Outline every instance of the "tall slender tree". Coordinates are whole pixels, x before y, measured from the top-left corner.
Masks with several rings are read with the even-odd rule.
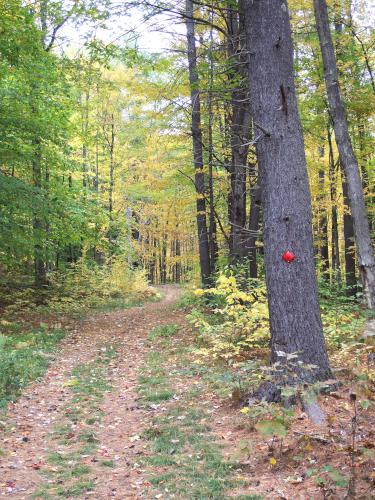
[[[246,28],[249,53],[249,77],[252,114],[257,132],[256,148],[261,178],[262,200],[264,216],[264,236],[266,277],[270,316],[271,344],[271,363],[284,360],[281,353],[298,353],[300,364],[296,364],[295,372],[301,380],[323,380],[330,376],[330,370],[321,323],[314,264],[311,204],[303,138],[294,84],[293,47],[288,8],[285,0],[246,0]],[[316,366],[311,370],[307,368],[308,363]]]
[[[197,54],[195,36],[194,6],[192,0],[186,0],[186,10],[187,49],[189,72],[190,91],[191,99],[191,126],[193,145],[196,197],[196,214],[198,234],[199,254],[201,276],[203,284],[208,284],[211,271],[209,246],[207,226],[205,188],[203,166],[203,151],[201,121],[201,113],[199,83],[199,78],[197,68]]]
[[[261,209],[261,190],[258,177],[254,180],[250,179],[251,184],[250,191],[250,201],[249,224],[248,226],[249,236],[246,241],[247,249],[247,254],[249,261],[249,274],[250,278],[258,278],[257,255],[257,250],[256,243],[258,239]]]
[[[354,227],[355,240],[357,248],[359,268],[362,282],[365,291],[368,308],[375,309],[375,259],[371,241],[369,226],[366,210],[360,173],[357,160],[354,153],[350,137],[344,104],[340,92],[336,60],[325,0],[314,0],[314,7],[317,30],[319,37],[324,69],[325,82],[330,114],[333,122],[335,138],[341,161],[345,173],[348,190],[348,196]]]
[[[214,150],[213,139],[214,113],[213,106],[213,85],[214,81],[213,36],[213,27],[211,24],[209,35],[208,59],[209,63],[209,73],[208,84],[207,103],[208,125],[208,179],[209,201],[209,241],[210,261],[211,273],[215,273],[218,254],[217,236],[217,232],[215,216],[215,209],[214,205],[215,201],[213,165],[214,158],[213,157]],[[209,13],[210,22],[213,22],[213,12],[212,9]]]
[[[232,88],[230,107],[230,133],[231,153],[230,176],[230,205],[229,215],[230,229],[230,256],[233,263],[240,261],[246,254],[246,213],[247,175],[247,163],[251,118],[249,106],[247,71],[247,54],[245,49],[244,22],[243,8],[241,2],[235,2],[228,8],[227,21],[228,33],[227,37],[228,51],[228,71],[229,83]]]

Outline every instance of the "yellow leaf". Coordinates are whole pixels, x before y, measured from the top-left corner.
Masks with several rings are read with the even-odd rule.
[[[64,386],[69,387],[73,387],[79,385],[80,381],[76,379],[72,379],[64,383]]]
[[[272,456],[269,460],[269,463],[273,466],[274,464],[275,466],[277,462],[275,458],[273,457]]]

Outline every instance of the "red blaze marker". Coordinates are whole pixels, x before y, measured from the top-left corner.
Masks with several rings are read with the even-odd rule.
[[[286,251],[282,256],[282,258],[285,262],[290,263],[294,261],[295,259],[295,255],[294,253],[290,251]]]

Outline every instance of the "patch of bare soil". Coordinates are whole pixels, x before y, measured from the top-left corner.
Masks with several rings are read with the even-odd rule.
[[[47,457],[58,445],[50,438],[56,424],[64,419],[67,406],[72,399],[72,392],[69,386],[70,375],[74,367],[94,361],[101,354],[104,344],[113,343],[117,346],[118,356],[109,364],[109,377],[112,391],[105,394],[101,409],[104,416],[98,425],[96,435],[100,442],[96,458],[88,459],[95,472],[93,491],[87,491],[78,498],[108,499],[113,497],[122,498],[141,498],[148,485],[141,472],[136,467],[137,456],[143,453],[138,436],[142,433],[143,423],[148,417],[147,411],[137,406],[136,373],[146,351],[145,340],[150,330],[158,325],[184,322],[184,314],[173,311],[171,307],[179,295],[179,287],[165,286],[161,288],[164,298],[159,302],[114,312],[93,314],[71,332],[61,343],[58,356],[43,378],[29,387],[18,401],[10,407],[5,429],[0,435],[1,443],[0,470],[0,497],[20,500],[32,499],[34,493],[45,481],[42,474],[44,468],[48,469]],[[100,459],[114,460],[114,468],[98,467]]]

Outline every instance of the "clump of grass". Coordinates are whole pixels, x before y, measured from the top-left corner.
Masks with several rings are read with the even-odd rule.
[[[166,490],[180,498],[202,499],[207,498],[224,499],[226,491],[234,485],[231,479],[233,465],[222,458],[219,447],[215,442],[207,427],[202,422],[206,415],[202,412],[188,409],[184,406],[176,406],[163,416],[155,420],[153,427],[145,431],[144,437],[150,441],[152,453],[143,460],[144,466],[157,467],[168,467],[168,470],[149,470],[149,479],[152,485],[161,491]],[[175,480],[178,475],[179,481]]]
[[[114,468],[115,466],[115,462],[112,460],[102,460],[100,463],[101,466],[109,468]]]
[[[158,338],[168,338],[174,335],[179,330],[179,326],[175,324],[170,324],[168,325],[161,325],[156,327],[152,329],[148,336],[149,341],[150,340],[154,340]]]
[[[139,391],[141,403],[146,404],[158,403],[172,399],[174,395],[174,390],[171,388],[167,374],[163,367],[164,359],[160,353],[156,352],[152,352],[146,357],[146,361],[138,379],[139,385]]]

